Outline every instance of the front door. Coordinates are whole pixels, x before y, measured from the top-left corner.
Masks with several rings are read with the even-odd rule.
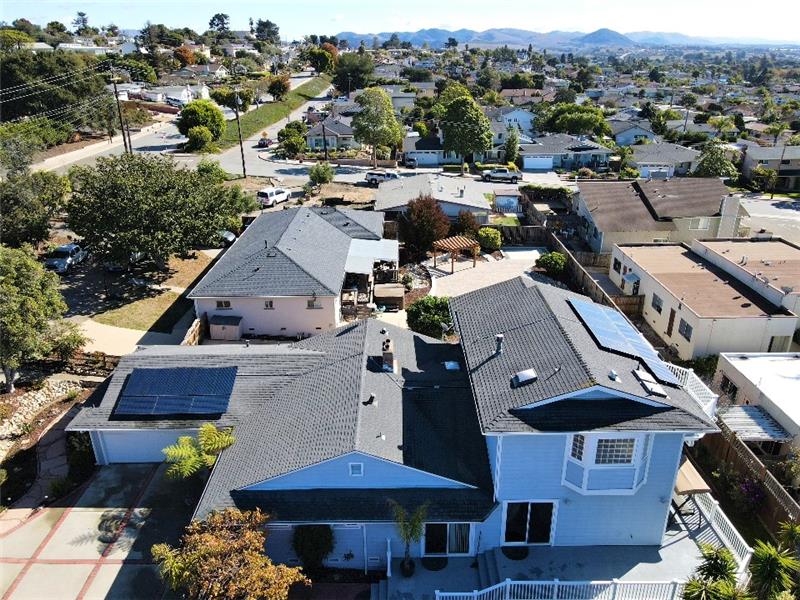
[[[554,502],[509,502],[506,507],[504,543],[509,545],[536,544],[550,544],[552,540],[552,534],[554,515]]]
[[[668,322],[667,331],[667,335],[671,337],[673,332],[674,323],[676,315],[676,313],[674,309],[670,309],[670,314]]]

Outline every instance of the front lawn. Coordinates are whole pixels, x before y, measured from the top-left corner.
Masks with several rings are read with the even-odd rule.
[[[167,290],[129,303],[98,314],[93,317],[95,321],[105,324],[120,327],[145,331],[153,331],[165,333],[171,333],[173,327],[192,306],[192,302],[182,295]]]
[[[330,86],[331,80],[329,76],[323,75],[311,80],[289,92],[283,101],[265,104],[256,109],[240,115],[242,139],[248,139],[260,131],[288,117],[290,113],[317,96]],[[227,121],[227,128],[218,144],[222,149],[231,147],[237,144],[239,140],[239,134],[236,120]]]

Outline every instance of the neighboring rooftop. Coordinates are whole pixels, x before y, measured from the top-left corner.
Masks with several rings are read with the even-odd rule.
[[[352,239],[381,240],[383,228],[383,217],[382,213],[320,207],[308,208],[295,208],[261,214],[203,278],[189,294],[190,298],[214,297],[338,295],[341,290]]]
[[[375,211],[384,211],[404,208],[409,202],[421,196],[430,196],[439,201],[488,211],[491,207],[485,197],[486,186],[471,179],[457,178],[434,174],[419,174],[408,177],[402,177],[386,181],[380,184],[376,196]]]
[[[631,146],[633,153],[633,161],[638,164],[647,163],[670,164],[689,163],[695,161],[700,155],[699,151],[676,144],[667,142],[659,142],[661,143],[640,144]]]
[[[520,154],[562,154],[567,152],[577,154],[602,154],[611,155],[613,152],[608,148],[587,139],[583,139],[567,134],[549,134],[534,138],[533,143],[520,145]]]
[[[694,313],[703,318],[768,317],[789,314],[783,309],[775,306],[756,292],[721,269],[706,261],[683,245],[677,244],[631,245],[619,245],[620,250],[646,272],[657,280]]]
[[[732,239],[728,240],[713,240],[697,241],[698,245],[705,247],[728,260],[755,277],[760,276],[767,277],[771,286],[783,290],[786,294],[789,288],[796,293],[800,292],[800,247],[781,239],[760,240],[744,239],[739,240]],[[747,260],[742,264],[745,256]]]
[[[740,373],[756,387],[763,396],[769,398],[771,402],[789,417],[796,424],[800,425],[800,353],[724,353],[724,358]]]
[[[747,148],[746,152],[748,157],[758,160],[774,160],[783,158],[785,160],[793,160],[800,159],[800,146],[774,146],[764,147],[755,145]]]
[[[603,349],[577,314],[569,300],[590,301],[586,297],[523,277],[514,279],[453,298],[449,302],[456,330],[460,336],[483,433],[507,431],[530,432],[544,431],[631,430],[708,431],[715,428],[696,400],[680,387],[663,382],[667,398],[650,394],[633,372],[647,368],[638,358]],[[556,397],[578,393],[600,385],[610,398],[594,403],[577,400],[546,401]],[[535,370],[538,379],[528,385],[512,387],[511,376],[529,369]],[[497,334],[503,334],[501,353],[497,353]],[[641,398],[644,402],[620,398],[619,393]],[[612,370],[617,374],[616,380],[609,377]]]

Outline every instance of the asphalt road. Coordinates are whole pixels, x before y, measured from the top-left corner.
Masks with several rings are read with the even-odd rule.
[[[751,233],[756,233],[762,228],[795,243],[800,243],[800,201],[777,197],[772,199],[767,196],[760,198],[743,198],[741,205],[749,216],[743,218],[742,224],[751,228]]]

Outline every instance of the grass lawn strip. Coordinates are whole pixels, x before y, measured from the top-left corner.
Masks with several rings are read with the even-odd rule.
[[[122,306],[100,313],[93,317],[95,321],[105,324],[120,327],[145,331],[155,331],[165,333],[171,333],[173,327],[191,307],[193,303],[183,296],[171,291],[164,291],[156,295],[149,296]]]
[[[248,139],[263,129],[272,125],[285,118],[292,112],[308,101],[316,97],[330,85],[331,80],[329,76],[323,75],[314,78],[288,93],[284,100],[263,105],[258,108],[240,116],[243,139]],[[219,148],[225,149],[233,146],[238,143],[238,127],[235,120],[227,121],[227,127],[218,143]]]

